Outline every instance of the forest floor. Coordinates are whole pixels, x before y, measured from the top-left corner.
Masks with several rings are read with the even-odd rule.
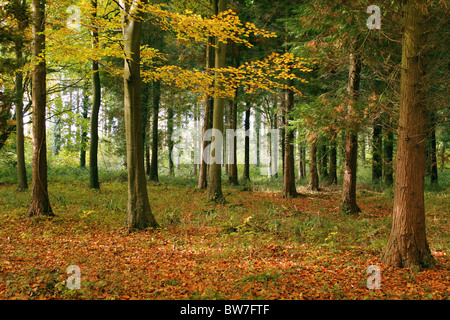
[[[303,195],[294,199],[283,199],[280,195],[280,182],[255,182],[249,185],[236,187],[224,186],[226,205],[214,205],[205,201],[206,192],[195,189],[195,182],[187,178],[148,184],[151,207],[162,229],[138,232],[127,235],[124,228],[127,198],[127,184],[113,179],[103,182],[99,191],[88,190],[86,181],[62,177],[49,183],[50,201],[56,216],[50,219],[40,218],[29,218],[25,216],[30,200],[30,192],[19,192],[14,185],[0,184],[0,299],[269,299],[450,299],[449,227],[450,189],[426,192],[426,209],[427,237],[437,266],[431,270],[400,269],[381,265],[381,255],[389,237],[393,198],[392,191],[382,191],[370,186],[358,185],[358,202],[363,214],[350,216],[340,213],[340,188],[326,188],[318,192],[309,192],[303,187],[297,188]],[[81,272],[81,289],[71,290],[65,285],[69,275],[66,271],[70,265],[77,265]],[[381,268],[381,288],[369,290],[367,286],[367,269],[371,264]]]

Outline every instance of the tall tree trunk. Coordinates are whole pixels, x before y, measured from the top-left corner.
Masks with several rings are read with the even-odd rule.
[[[173,123],[174,115],[173,108],[169,106],[168,109],[167,113],[167,117],[168,129],[167,127],[168,133],[168,141],[169,161],[169,175],[172,176],[174,175],[174,164],[172,154],[173,156],[173,150],[174,144],[172,140],[173,130]]]
[[[245,133],[244,154],[244,161],[243,180],[245,181],[249,181],[250,179],[250,139],[249,135],[250,131],[250,121],[251,107],[250,103],[247,103],[245,113],[244,129],[246,134]]]
[[[80,168],[85,168],[86,166],[86,159],[87,137],[87,132],[84,123],[83,123],[81,127],[81,132],[80,153]],[[84,85],[82,91],[82,97],[81,101],[82,107],[82,117],[85,122],[88,118],[88,103],[87,90],[86,85]]]
[[[305,156],[305,147],[303,146],[303,142],[299,142],[298,145],[299,153],[298,172],[298,179],[300,180],[304,178],[305,178],[306,174],[305,170],[304,172]]]
[[[322,136],[320,148],[321,149],[320,164],[320,175],[322,179],[327,179],[329,174],[328,171],[328,145],[328,141],[329,140]]]
[[[141,124],[142,119],[141,100],[140,53],[140,48],[142,13],[140,6],[143,2],[135,1],[125,3],[125,10],[122,11],[122,23],[123,29],[125,58],[124,61],[124,102],[128,177],[128,199],[126,223],[128,232],[149,228],[156,228],[158,225],[151,211],[148,196],[145,174]]]
[[[229,167],[229,183],[233,185],[238,185],[238,179],[237,156],[237,141],[236,137],[237,121],[237,110],[238,104],[236,99],[232,102],[231,107],[230,128],[234,133],[232,137],[229,137],[230,144]]]
[[[260,166],[260,152],[261,154],[260,146],[260,142],[261,136],[260,138],[261,124],[261,112],[259,108],[255,108],[255,120],[256,140],[256,149],[257,147],[256,154],[256,165],[258,169]]]
[[[397,151],[395,173],[394,205],[391,230],[389,240],[382,260],[385,265],[391,265],[397,267],[419,267],[428,268],[433,266],[435,262],[429,248],[426,236],[425,219],[424,193],[425,153],[426,129],[426,93],[424,51],[426,43],[426,22],[428,18],[424,11],[427,7],[427,0],[407,0],[404,5],[401,75],[400,88],[400,101]]]
[[[317,152],[318,138],[318,134],[316,133],[312,133],[311,139],[310,156],[310,163],[309,178],[309,182],[308,189],[315,191],[319,191],[319,179],[317,167]]]
[[[382,126],[381,117],[377,117],[374,121],[373,127],[372,148],[372,182],[379,182],[382,177],[382,161],[381,157],[382,153]]]
[[[15,105],[16,127],[16,142],[17,164],[18,188],[21,191],[26,190],[28,186],[25,163],[24,133],[23,128],[23,96],[24,92],[23,83],[23,75],[22,71],[17,71],[15,77]],[[23,45],[22,41],[17,41],[15,44],[15,50],[18,67],[22,67],[23,63],[22,55]]]
[[[358,100],[359,96],[360,75],[361,69],[361,59],[355,54],[351,52],[350,57],[349,79],[347,91],[349,92],[350,98],[347,108],[349,124],[351,127],[346,134],[345,159],[345,165],[343,189],[343,199],[342,208],[345,213],[354,214],[361,212],[356,202],[356,184],[357,162],[357,154],[358,138],[354,115],[354,103]]]
[[[331,130],[330,150],[330,159],[329,174],[327,184],[330,185],[337,184],[337,134],[335,130]]]
[[[91,115],[91,127],[90,131],[91,137],[90,142],[89,165],[90,174],[89,187],[93,189],[99,189],[100,187],[98,173],[98,123],[101,100],[101,87],[99,69],[99,64],[97,60],[92,60],[93,91],[93,103]],[[99,39],[98,30],[93,26],[92,35],[92,47],[95,51],[99,49]],[[93,8],[92,17],[92,21],[95,21],[97,14],[97,0],[92,0],[91,3]]]
[[[295,131],[285,128],[285,149],[284,156],[283,191],[283,196],[289,198],[299,196],[296,190],[295,181],[295,169],[294,150],[294,146],[293,144],[295,136]],[[285,94],[284,115],[286,124],[288,127],[290,119],[290,112],[292,111],[294,104],[294,94],[292,90],[286,89]],[[292,79],[289,84],[291,86],[294,84]]]
[[[386,124],[385,131],[387,131],[385,136],[384,143],[384,160],[385,184],[389,186],[393,185],[393,157],[394,141],[394,137],[393,130],[391,127],[391,122],[390,115],[386,115],[386,121],[385,119]]]
[[[150,85],[151,84],[147,82],[142,84],[142,137],[144,148],[144,154],[146,170],[146,174],[150,176],[150,156],[148,136],[149,116],[150,112],[149,111],[150,107],[149,106]]]
[[[206,132],[211,129],[212,125],[212,120],[211,122],[213,111],[214,99],[212,96],[206,95],[204,103],[204,117],[202,131],[201,159],[199,178],[197,187],[200,189],[206,189],[207,185],[208,169],[208,165],[204,158],[209,158],[209,155],[203,153],[210,142],[204,139],[205,133]],[[214,40],[211,36],[208,40],[206,51],[206,69],[211,68],[214,64],[215,55],[214,52],[214,48],[212,45]]]
[[[225,99],[221,97],[216,97],[214,100],[212,129],[214,131],[211,142],[211,159],[216,159],[220,161],[210,161],[208,191],[207,197],[209,201],[213,201],[219,203],[224,203],[225,199],[222,192],[221,171],[221,166],[220,159],[222,159],[221,151],[222,147],[222,139],[217,139],[216,134],[223,134],[223,129],[224,125],[223,120]],[[217,38],[215,50],[215,69],[218,70],[221,68],[225,67],[226,49],[226,44],[218,39]],[[226,10],[228,1],[226,0],[213,0],[214,6],[217,6],[217,12],[220,13]],[[219,74],[216,70],[215,75],[215,83],[216,91],[219,92],[223,90],[223,85],[218,80]]]
[[[158,81],[153,82],[153,111],[152,134],[152,142],[151,163],[149,179],[151,181],[158,182],[158,139],[158,123],[160,102],[161,92],[161,83],[158,79]]]
[[[436,124],[435,115],[433,111],[432,112],[431,110],[429,119],[430,121],[428,127],[429,136],[430,148],[430,180],[431,184],[437,184],[438,182],[438,174],[437,157],[436,134],[435,126]]]
[[[45,53],[45,2],[41,0],[32,0],[31,4],[32,14],[32,59],[35,61],[40,58],[39,62],[35,65],[32,71],[32,80],[33,134],[33,155],[32,190],[31,203],[27,213],[28,216],[54,216],[50,203],[48,193],[47,170],[47,156],[46,133],[45,115],[46,111],[46,64],[45,57],[41,56]]]

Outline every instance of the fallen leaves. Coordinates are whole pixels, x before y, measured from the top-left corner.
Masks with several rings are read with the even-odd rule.
[[[379,258],[379,251],[367,250],[357,244],[339,247],[335,244],[343,236],[341,232],[329,231],[323,233],[323,243],[331,243],[327,247],[311,242],[299,242],[279,231],[270,231],[270,222],[277,218],[284,225],[295,223],[309,213],[317,220],[303,220],[317,232],[339,218],[334,210],[319,210],[323,207],[334,208],[338,198],[316,194],[288,201],[270,192],[240,192],[232,189],[228,197],[230,205],[207,207],[199,199],[204,195],[200,192],[191,197],[180,196],[186,192],[183,188],[170,187],[166,190],[157,189],[162,200],[155,199],[155,212],[162,212],[164,203],[174,204],[181,213],[179,222],[169,228],[146,232],[138,232],[128,235],[120,227],[120,216],[112,217],[104,224],[104,209],[99,205],[85,210],[69,203],[68,208],[79,208],[62,212],[51,222],[34,221],[20,215],[3,211],[0,218],[0,299],[119,299],[123,300],[146,299],[385,299],[449,299],[449,260],[443,249],[432,251],[438,264],[434,270],[416,271],[384,267]],[[81,270],[81,290],[69,290],[64,283],[68,277],[66,270],[69,265],[78,265]],[[381,267],[381,290],[369,290],[366,285],[367,277],[366,270],[371,264]],[[221,231],[223,221],[230,221],[231,225],[242,226],[242,230],[228,234]],[[382,215],[369,214],[372,223]],[[80,211],[84,214],[96,211],[87,215],[92,219],[80,218]],[[250,225],[254,232],[245,232]],[[214,219],[207,219],[212,211]]]

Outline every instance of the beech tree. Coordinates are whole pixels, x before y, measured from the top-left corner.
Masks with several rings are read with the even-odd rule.
[[[128,232],[150,228],[155,228],[159,226],[152,213],[150,206],[148,197],[144,161],[144,148],[142,140],[141,120],[142,122],[141,98],[140,53],[140,47],[142,20],[143,16],[142,5],[146,2],[138,1],[123,1],[121,9],[122,13],[122,30],[124,38],[124,51],[125,55],[124,64],[124,101],[127,159],[128,183],[128,199],[126,223]]]
[[[48,193],[47,170],[47,154],[46,131],[45,117],[46,111],[46,65],[44,53],[45,49],[45,2],[41,0],[32,0],[31,4],[32,20],[32,61],[34,64],[32,72],[32,106],[33,114],[32,118],[33,122],[33,164],[31,204],[28,210],[27,215],[31,217],[36,215],[49,216],[53,216],[54,214],[51,207]]]
[[[99,139],[98,134],[98,120],[101,101],[101,86],[99,70],[99,63],[97,59],[93,59],[91,63],[92,65],[92,73],[93,103],[91,113],[90,143],[89,160],[89,173],[90,171],[89,187],[93,189],[98,189],[100,188],[98,172],[98,143]],[[99,49],[99,36],[97,28],[95,26],[95,20],[97,16],[97,0],[91,0],[92,10],[92,22],[94,26],[92,29],[92,49],[97,50]]]
[[[208,195],[208,200],[219,203],[223,203],[225,200],[222,192],[221,183],[221,164],[211,160],[209,172]],[[213,108],[213,116],[212,129],[217,131],[215,132],[223,134],[223,126],[224,128],[223,119],[225,98],[221,97],[215,97]],[[215,50],[215,70],[225,67],[226,45],[221,39],[217,38]],[[211,144],[211,158],[222,159],[221,152],[222,145],[219,145],[218,141],[213,133]],[[218,8],[217,13],[223,12],[227,9],[228,0],[213,0],[214,4],[212,4]],[[215,87],[218,91],[223,89],[223,84],[220,83],[218,79],[219,75],[217,70],[215,74]]]

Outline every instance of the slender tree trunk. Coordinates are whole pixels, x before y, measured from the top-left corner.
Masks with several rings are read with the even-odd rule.
[[[15,101],[16,130],[16,142],[17,164],[18,188],[21,191],[27,190],[28,186],[25,163],[24,133],[23,128],[23,95],[24,91],[23,84],[23,74],[21,71],[17,71],[15,77],[15,90],[16,94]],[[15,48],[16,58],[19,68],[23,65],[22,53],[23,45],[21,41],[16,41]]]
[[[150,84],[147,82],[142,84],[142,137],[144,148],[144,154],[146,170],[146,173],[149,177],[150,173],[150,156],[148,136],[149,116],[149,102]]]
[[[248,134],[249,134],[250,126],[250,121],[251,107],[250,103],[247,103],[247,109],[245,110],[245,114],[244,129],[246,133],[245,137],[244,156],[244,161],[243,180],[245,181],[249,181],[250,179],[250,138]]]
[[[145,174],[141,123],[142,119],[141,94],[140,59],[140,46],[142,13],[140,6],[141,2],[132,3],[126,2],[125,9],[122,13],[122,19],[125,57],[124,62],[124,102],[127,155],[128,185],[128,199],[126,225],[128,232],[149,228],[156,228],[158,225],[151,211],[148,196]]]
[[[429,137],[430,147],[430,180],[431,184],[437,184],[438,182],[438,175],[437,156],[436,135],[435,125],[436,125],[435,115],[433,111],[431,112],[430,113],[430,122],[428,126]]]
[[[320,175],[322,179],[327,179],[329,175],[328,170],[328,142],[326,138],[324,137],[323,136],[321,140],[321,144],[320,148],[321,150],[320,163]]]
[[[393,185],[393,159],[394,139],[394,135],[392,131],[391,124],[391,120],[389,115],[387,115],[385,120],[386,124],[385,130],[387,131],[385,136],[384,143],[384,158],[385,180],[385,184],[389,186]]]
[[[395,171],[394,205],[390,237],[382,260],[385,265],[410,268],[415,267],[431,268],[435,262],[429,248],[426,236],[425,219],[424,194],[425,152],[426,130],[426,92],[424,50],[426,43],[426,28],[427,14],[422,10],[427,8],[427,0],[407,0],[404,4],[404,10],[400,91],[400,100],[397,153]]]
[[[297,197],[298,195],[295,184],[295,165],[294,146],[293,144],[295,136],[295,131],[285,128],[285,145],[283,182],[284,180],[283,189],[283,196],[288,198]],[[285,95],[284,116],[286,120],[286,125],[289,125],[290,117],[290,112],[292,111],[294,104],[294,92],[286,88]],[[291,86],[294,84],[290,81],[289,85]]]
[[[207,161],[206,163],[205,158],[209,158],[209,155],[203,153],[210,142],[204,139],[205,133],[212,128],[212,117],[214,101],[214,98],[208,95],[207,95],[204,102],[204,116],[202,132],[201,160],[199,177],[198,184],[198,189],[206,189],[207,185],[208,169]],[[212,46],[213,38],[209,37],[206,52],[206,69],[211,68],[214,64],[214,47]]]
[[[319,179],[317,167],[317,152],[318,138],[318,134],[316,133],[312,133],[311,141],[310,154],[310,163],[309,178],[309,182],[308,189],[315,191],[319,191]]]
[[[169,163],[169,175],[172,176],[174,175],[174,164],[172,154],[173,156],[173,150],[174,144],[172,140],[173,130],[173,119],[174,117],[173,108],[169,106],[168,108],[167,115],[168,113],[167,117],[168,129],[167,127],[168,133],[168,137]]]
[[[87,137],[87,132],[84,123],[83,123],[81,127],[80,160],[80,168],[85,168],[86,166],[86,159]],[[85,85],[82,90],[82,97],[81,101],[82,107],[82,117],[85,122],[88,118],[88,103],[87,90]]]
[[[32,59],[35,60],[39,57],[43,57],[39,61],[34,67],[32,71],[32,85],[33,129],[33,159],[32,190],[31,203],[26,216],[54,216],[49,199],[47,177],[47,156],[46,133],[45,115],[46,111],[46,64],[45,57],[41,56],[45,53],[45,2],[41,0],[32,0],[31,4],[32,14]]]
[[[208,192],[207,197],[209,201],[213,201],[219,203],[224,203],[225,199],[222,192],[221,169],[221,164],[211,159],[215,159],[219,160],[222,159],[221,151],[222,147],[222,139],[217,139],[216,134],[223,134],[223,129],[224,125],[223,120],[225,99],[221,97],[216,97],[214,100],[213,115],[213,125],[212,123],[213,134],[211,142],[211,158],[209,172]],[[215,50],[215,70],[225,67],[226,49],[226,43],[222,42],[217,38]],[[214,0],[214,6],[217,6],[217,12],[219,13],[226,10],[228,1],[226,0]],[[216,70],[215,74],[215,86],[218,92],[223,91],[223,84],[219,83],[218,78],[219,74]]]
[[[298,179],[300,180],[304,178],[305,178],[306,175],[304,169],[303,171],[304,167],[305,160],[306,160],[304,155],[305,147],[303,146],[303,142],[299,142],[298,146],[299,152],[298,172]]]
[[[330,150],[330,159],[329,174],[328,178],[327,185],[331,186],[329,185],[337,184],[337,134],[335,130],[331,130]]]
[[[256,142],[256,149],[257,147],[256,154],[256,165],[258,169],[260,166],[260,152],[261,154],[260,146],[260,142],[261,136],[260,138],[261,124],[261,112],[259,108],[255,108],[255,118]]]
[[[93,91],[93,103],[91,115],[91,128],[90,132],[91,136],[90,142],[89,165],[90,174],[89,185],[90,189],[99,189],[100,187],[98,173],[98,123],[101,100],[101,87],[99,69],[99,64],[97,60],[92,60]],[[92,47],[95,51],[99,49],[99,38],[97,29],[94,26],[92,33]],[[95,21],[97,14],[97,0],[92,0],[91,3],[94,11],[92,13],[92,20]]]
[[[347,89],[350,96],[350,100],[348,106],[348,116],[349,124],[352,128],[346,133],[345,160],[345,165],[343,189],[343,201],[342,208],[345,213],[354,214],[361,212],[356,202],[356,184],[357,162],[357,154],[358,138],[354,116],[354,102],[358,101],[359,95],[360,76],[361,68],[361,63],[360,59],[357,55],[352,53],[350,56],[349,80]]]
[[[151,181],[158,182],[158,139],[158,123],[160,102],[161,92],[161,82],[156,80],[153,84],[153,111],[152,134],[152,142],[151,163],[149,179]]]
[[[237,145],[236,147],[237,142],[236,135],[235,135],[237,127],[237,110],[238,104],[236,100],[233,100],[231,106],[230,129],[232,129],[234,133],[230,140],[230,148],[229,153],[230,151],[229,175],[229,183],[233,185],[238,185],[238,179],[237,156]]]
[[[377,117],[374,121],[373,127],[372,148],[372,182],[379,182],[382,177],[382,161],[381,157],[382,153],[382,126],[381,117]]]

